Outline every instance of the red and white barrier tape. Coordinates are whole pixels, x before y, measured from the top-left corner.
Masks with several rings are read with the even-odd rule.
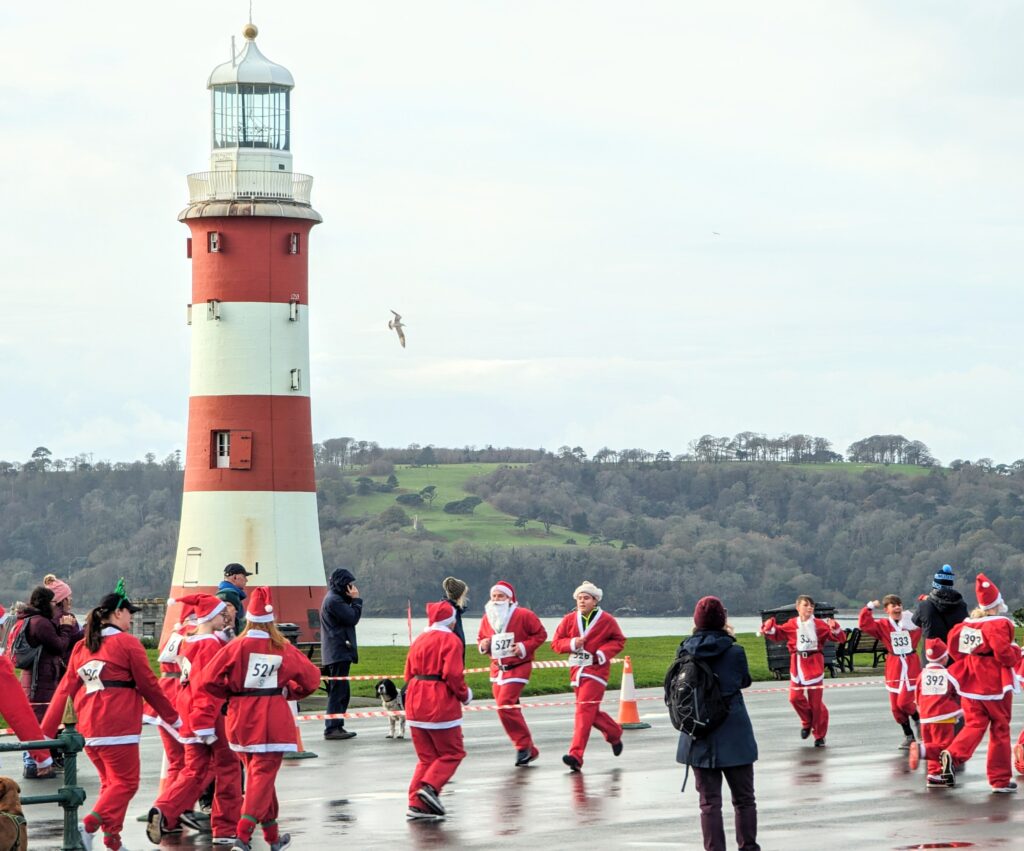
[[[333,677],[325,676],[321,677],[321,681],[378,681],[383,679],[404,680],[404,673],[400,675],[355,675],[340,677]],[[533,661],[532,665],[534,669],[567,668],[571,667],[569,660],[552,660],[550,661]],[[464,670],[464,674],[490,673],[491,669],[489,665],[488,667],[469,668]],[[625,659],[613,658],[609,664],[622,664]]]

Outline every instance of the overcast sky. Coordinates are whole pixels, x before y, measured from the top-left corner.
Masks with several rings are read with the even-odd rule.
[[[805,432],[830,438],[839,450],[870,433],[900,433],[925,442],[939,458],[1024,458],[1024,380],[1021,369],[1024,170],[1024,5],[1008,2],[616,2],[548,0],[357,3],[254,0],[259,49],[294,74],[292,146],[295,170],[314,175],[312,203],[324,218],[309,240],[314,439],[349,436],[391,444],[640,447],[680,452],[700,434]],[[179,212],[187,203],[186,174],[209,168],[209,70],[225,60],[248,15],[248,0],[59,2],[0,6],[3,274],[1,458],[22,461],[40,444],[61,458],[84,452],[117,461],[185,446],[188,388],[190,269]],[[408,349],[385,328],[391,307],[406,317]]]

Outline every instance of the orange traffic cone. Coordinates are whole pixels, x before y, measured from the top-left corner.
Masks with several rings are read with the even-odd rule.
[[[296,760],[318,758],[318,754],[305,750],[302,738],[300,725],[297,717],[298,713],[298,705],[297,701],[288,701],[296,720],[296,737],[298,749],[296,752],[285,752],[282,757],[287,760]]]
[[[640,720],[638,710],[630,656],[625,656],[620,695],[620,702],[618,722],[624,729],[646,729],[652,726]]]

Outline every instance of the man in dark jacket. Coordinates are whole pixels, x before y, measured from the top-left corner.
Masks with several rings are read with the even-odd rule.
[[[239,635],[246,625],[244,601],[247,595],[244,589],[252,573],[247,571],[245,567],[237,563],[227,564],[224,570],[224,578],[219,585],[216,595],[221,600],[234,606],[235,614],[235,620],[233,624],[235,635]]]
[[[359,595],[353,574],[345,568],[337,568],[332,572],[320,611],[322,656],[322,670],[326,677],[349,677],[351,665],[358,662],[356,628],[361,616],[363,602]],[[342,714],[347,711],[350,697],[350,686],[347,680],[335,681],[327,680],[328,697],[326,714]],[[356,732],[344,729],[344,719],[327,719],[325,723],[324,739],[341,740],[356,737]]]
[[[945,642],[952,627],[966,619],[968,615],[968,607],[961,594],[953,589],[955,578],[952,567],[947,564],[933,576],[932,591],[920,601],[912,619],[913,623],[921,627],[923,633],[922,648],[927,639],[938,638]]]
[[[745,652],[735,640],[723,604],[718,598],[709,596],[699,599],[694,612],[694,634],[681,643],[681,648],[707,663],[718,677],[721,695],[729,703],[729,714],[722,724],[705,737],[696,739],[681,731],[677,749],[676,761],[692,767],[700,800],[701,824],[705,850],[722,851],[726,848],[722,808],[722,785],[723,775],[730,789],[735,815],[736,841],[740,851],[761,851],[756,839],[757,821],[753,765],[758,756],[757,745],[741,691],[752,683]]]

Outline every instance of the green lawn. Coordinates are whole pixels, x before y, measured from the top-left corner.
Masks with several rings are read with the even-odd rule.
[[[792,466],[798,468],[825,472],[833,471],[849,475],[859,475],[869,470],[875,470],[887,473],[904,475],[912,477],[929,475],[932,468],[928,468],[914,465],[898,464],[854,463],[838,463],[834,464],[822,463],[798,463],[792,465],[780,464],[780,466]]]
[[[539,522],[531,521],[525,531],[514,527],[515,517],[501,513],[487,503],[478,504],[472,515],[453,515],[442,512],[444,504],[472,495],[462,487],[468,479],[489,474],[503,466],[527,466],[494,464],[456,464],[425,467],[397,466],[394,472],[400,484],[395,492],[375,493],[365,496],[353,495],[342,506],[341,513],[351,516],[375,516],[396,505],[395,497],[403,493],[417,493],[429,485],[436,485],[437,494],[432,506],[424,505],[418,508],[402,507],[410,517],[417,517],[421,526],[449,541],[462,540],[480,545],[511,546],[567,546],[564,542],[569,538],[575,538],[579,545],[586,546],[590,537],[553,525],[548,536]],[[384,482],[387,477],[371,477],[376,482]]]

